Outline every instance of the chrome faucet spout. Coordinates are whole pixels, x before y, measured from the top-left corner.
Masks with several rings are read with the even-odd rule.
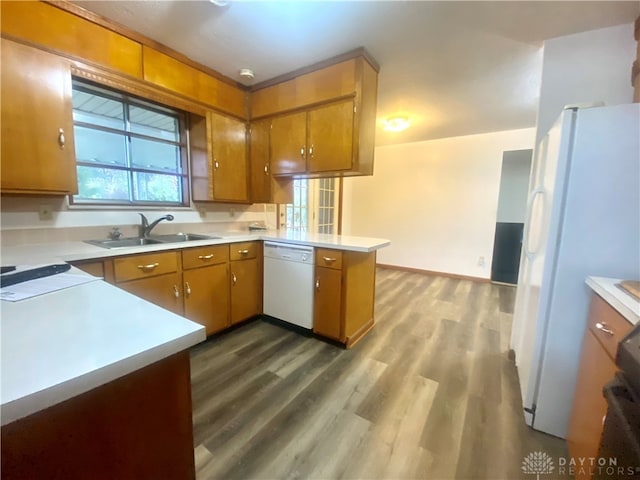
[[[150,234],[153,228],[160,222],[164,220],[170,221],[174,221],[174,215],[168,214],[157,219],[151,223],[149,223],[145,215],[138,213],[141,217],[141,224],[139,227],[140,233],[139,237],[147,238]]]

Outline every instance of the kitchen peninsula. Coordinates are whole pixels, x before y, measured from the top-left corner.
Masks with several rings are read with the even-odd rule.
[[[19,302],[2,302],[2,478],[38,478],[40,471],[50,478],[154,478],[188,478],[194,478],[188,348],[205,339],[205,328],[100,280]],[[390,244],[387,240],[357,237],[262,232],[258,234],[248,233],[216,234],[219,238],[176,244],[149,245],[109,250],[80,242],[25,245],[3,249],[3,264],[39,263],[66,261],[80,265],[122,257],[242,244],[270,240],[370,255],[375,265],[375,251]],[[368,294],[372,303],[374,293],[372,289]]]

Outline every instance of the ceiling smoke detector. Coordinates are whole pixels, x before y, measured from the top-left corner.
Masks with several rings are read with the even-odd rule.
[[[255,76],[253,70],[248,68],[243,68],[239,70],[239,75],[243,78],[248,80],[252,80]]]

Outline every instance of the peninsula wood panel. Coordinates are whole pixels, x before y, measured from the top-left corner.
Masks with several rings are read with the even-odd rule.
[[[47,3],[31,1],[1,1],[0,6],[0,22],[2,33],[26,40],[77,58],[92,62],[134,77],[142,78],[142,45],[124,36],[65,11]]]
[[[77,192],[73,121],[72,116],[72,92],[70,66],[67,60],[40,50],[7,40],[3,38],[1,42],[2,55],[1,70],[1,133],[2,137],[1,154],[1,188],[3,192],[42,193],[64,194]]]
[[[191,98],[195,99],[241,118],[247,118],[246,100],[247,96],[242,90],[219,80],[203,72],[181,62],[159,51],[145,45],[142,49],[143,55],[143,74],[145,80]]]
[[[357,340],[356,336],[365,333],[361,330],[374,321],[375,279],[376,259],[376,252],[365,253],[357,252],[347,252],[346,269],[344,276],[344,329],[343,333],[345,341],[350,344]]]
[[[184,351],[150,365],[92,390],[2,427],[1,450],[2,478],[6,480],[31,479],[70,480],[155,479],[178,480],[195,479],[190,372],[189,353]]]
[[[251,98],[252,118],[257,118],[329,101],[334,99],[355,94],[356,82],[355,76],[356,70],[356,58],[345,61],[308,73],[272,86],[261,89],[252,93]]]

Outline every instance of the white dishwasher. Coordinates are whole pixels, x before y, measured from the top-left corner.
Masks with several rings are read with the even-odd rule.
[[[264,241],[264,269],[263,308],[265,314],[309,330],[313,328],[313,305],[314,249],[311,247]]]

